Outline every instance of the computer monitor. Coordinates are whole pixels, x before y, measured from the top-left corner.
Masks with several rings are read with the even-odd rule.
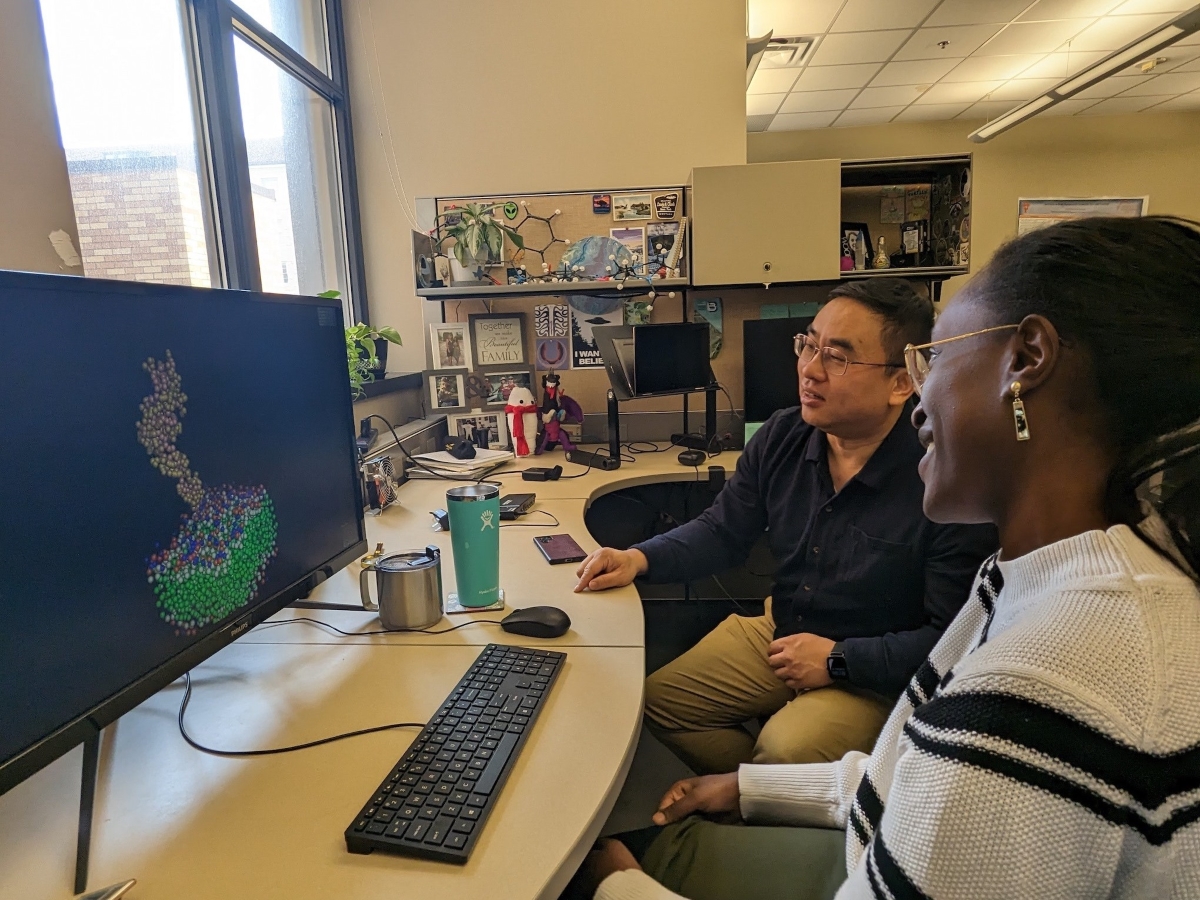
[[[630,326],[595,326],[594,333],[611,384],[618,399],[687,393],[715,388],[715,381],[709,361],[709,327],[707,323],[665,323]]]
[[[777,410],[799,405],[797,362],[794,349],[794,335],[806,332],[813,320],[811,316],[744,320],[743,328],[744,402],[746,423],[763,423]]]
[[[0,271],[0,629],[0,793],[73,747],[364,552],[366,547],[340,302]]]

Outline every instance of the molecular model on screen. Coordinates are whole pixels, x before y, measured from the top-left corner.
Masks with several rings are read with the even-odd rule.
[[[181,634],[191,634],[222,619],[251,602],[262,583],[268,566],[275,555],[278,528],[271,498],[263,486],[205,486],[175,442],[182,432],[187,399],[169,349],[164,360],[147,359],[142,365],[150,376],[154,391],[142,400],[136,434],[157,471],[177,481],[176,490],[191,510],[183,515],[177,532],[165,548],[159,548],[147,558],[147,577],[157,597],[156,606],[161,617]]]

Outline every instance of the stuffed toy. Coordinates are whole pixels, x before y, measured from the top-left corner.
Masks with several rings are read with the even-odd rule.
[[[552,372],[542,377],[544,395],[540,410],[544,429],[535,454],[540,454],[561,445],[564,451],[570,452],[576,448],[562,427],[564,423],[582,424],[583,420],[583,411],[577,402],[562,392],[560,377]]]
[[[533,394],[528,388],[518,386],[513,388],[508,396],[505,408],[515,455],[520,458],[531,454],[531,442],[536,441],[538,426],[538,411]]]

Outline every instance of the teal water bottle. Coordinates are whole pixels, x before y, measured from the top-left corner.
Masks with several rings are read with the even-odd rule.
[[[500,523],[499,500],[499,487],[491,484],[474,484],[448,489],[447,499],[458,600],[463,607],[476,608],[491,606],[499,601],[499,529]]]

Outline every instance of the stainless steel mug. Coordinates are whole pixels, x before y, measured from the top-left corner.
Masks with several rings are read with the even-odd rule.
[[[444,611],[441,572],[440,549],[429,545],[422,551],[408,551],[380,557],[367,562],[360,573],[360,592],[364,608],[370,611],[377,611],[384,628],[390,630],[413,630],[427,628],[441,619]],[[372,601],[368,576],[371,571],[375,572],[379,602]]]

